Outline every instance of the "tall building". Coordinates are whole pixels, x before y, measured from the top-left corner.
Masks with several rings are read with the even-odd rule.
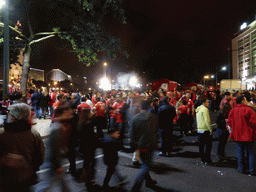
[[[245,83],[247,89],[256,88],[256,20],[253,21],[253,22],[248,25],[243,24],[241,27],[241,31],[238,32],[232,40],[232,49],[233,79],[241,79],[243,83]]]

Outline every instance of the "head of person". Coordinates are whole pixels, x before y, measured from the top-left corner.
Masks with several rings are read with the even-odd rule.
[[[64,105],[65,106],[61,106],[55,109],[55,115],[56,119],[60,119],[58,120],[62,122],[69,121],[73,116],[73,110],[70,106]]]
[[[220,110],[220,113],[222,113],[224,117],[227,117],[229,113],[232,108],[232,107],[229,103],[225,103]]]
[[[86,108],[84,108],[81,113],[81,117],[79,119],[78,125],[79,129],[82,129],[81,125],[82,127],[85,121],[86,122],[87,122],[92,118],[93,114],[92,114],[90,109]]]
[[[236,100],[237,105],[238,104],[242,104],[247,105],[248,103],[248,102],[245,96],[243,94],[242,96],[238,96]]]
[[[122,100],[121,96],[119,95],[116,96],[116,101],[119,102],[123,101]]]
[[[251,95],[249,91],[245,91],[243,94],[244,98],[245,96],[246,98],[249,103],[251,100]]]
[[[153,100],[153,105],[155,106],[159,106],[159,100],[156,96]]]
[[[166,104],[169,104],[170,100],[170,98],[166,96],[163,98],[163,102]]]
[[[114,138],[117,139],[120,137],[120,133],[119,130],[115,129],[110,129],[108,132],[109,135]]]
[[[189,99],[191,98],[191,94],[190,93],[186,93],[186,98]]]
[[[71,96],[72,98],[76,98],[76,93],[72,93]]]
[[[82,97],[81,100],[81,102],[86,102],[86,98],[84,97]]]
[[[150,107],[150,100],[142,100],[141,102],[141,106],[142,110],[148,110]]]
[[[58,94],[57,99],[58,100],[62,100],[64,95],[65,94]]]
[[[225,92],[224,94],[226,99],[230,99],[230,92]]]
[[[13,122],[22,121],[29,122],[31,113],[30,106],[24,103],[19,103],[11,105],[9,107],[9,112],[7,122],[11,123]]]
[[[202,105],[204,105],[207,109],[209,106],[209,100],[206,98],[204,97],[200,99],[201,106]]]
[[[87,94],[85,97],[87,101],[90,97],[88,94]]]
[[[100,100],[100,97],[96,97],[95,100],[97,102],[101,101]]]
[[[187,104],[187,101],[186,100],[182,100],[182,104],[185,105]]]

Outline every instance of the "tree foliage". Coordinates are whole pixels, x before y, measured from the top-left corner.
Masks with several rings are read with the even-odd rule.
[[[121,47],[120,40],[108,34],[102,29],[101,24],[104,20],[113,18],[118,20],[124,24],[126,23],[125,19],[124,11],[121,6],[122,4],[122,0],[61,0],[45,1],[41,4],[37,5],[29,0],[26,1],[22,0],[16,0],[11,8],[14,10],[22,5],[27,13],[22,13],[24,17],[23,19],[26,23],[22,22],[23,26],[23,33],[10,26],[11,30],[10,38],[10,48],[13,53],[10,61],[14,61],[20,49],[32,44],[56,35],[62,39],[64,39],[71,43],[73,50],[71,51],[78,56],[80,62],[84,63],[88,66],[93,63],[98,62],[97,57],[98,53],[106,52],[110,59],[115,59],[118,53],[120,53],[128,57],[128,55]],[[40,23],[40,21],[32,19],[41,7],[46,13],[45,17],[50,18],[49,22],[44,26],[45,30],[33,23]],[[0,42],[3,42],[3,24],[1,24],[0,35]],[[51,29],[53,31],[47,32],[42,32]],[[31,26],[27,25],[30,21]],[[12,24],[16,23],[12,20]],[[28,28],[30,29],[24,29],[24,27]]]

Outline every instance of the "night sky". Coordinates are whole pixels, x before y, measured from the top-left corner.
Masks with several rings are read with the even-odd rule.
[[[255,18],[256,12],[256,5],[255,1],[243,0],[172,0],[127,0],[123,3],[127,18],[127,24],[124,25],[114,20],[106,20],[103,27],[114,36],[120,39],[124,50],[128,52],[130,58],[120,57],[113,62],[104,55],[98,57],[100,62],[95,65],[88,67],[78,62],[76,56],[69,52],[70,46],[57,38],[52,38],[33,47],[33,52],[31,60],[31,67],[36,67],[48,71],[53,68],[58,68],[71,75],[87,76],[89,81],[99,79],[102,74],[102,63],[107,62],[112,66],[108,68],[108,73],[113,72],[112,76],[116,76],[120,72],[135,71],[149,81],[165,78],[176,81],[182,84],[194,81],[199,83],[205,74],[209,74],[214,73],[216,66],[220,67],[227,64],[228,53],[226,48],[231,47],[231,40],[234,34],[238,31],[241,24],[246,21],[250,22]],[[32,22],[39,26],[39,17],[44,23],[45,12],[29,12],[34,15]],[[222,78],[228,78],[227,72],[221,72]],[[47,3],[52,3],[48,0]]]

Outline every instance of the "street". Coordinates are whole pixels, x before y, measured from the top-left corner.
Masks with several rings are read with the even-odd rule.
[[[195,135],[180,138],[177,135],[177,141],[174,147],[173,157],[159,157],[157,151],[155,152],[150,173],[153,179],[157,180],[157,187],[153,189],[146,188],[143,184],[142,191],[226,191],[237,191],[256,192],[256,181],[254,177],[237,173],[236,168],[237,168],[235,142],[228,142],[226,149],[226,153],[230,158],[228,161],[218,162],[216,152],[216,148],[218,143],[217,139],[214,139],[212,150],[212,160],[215,164],[212,166],[208,166],[201,164],[198,152],[197,139]],[[111,179],[110,186],[113,187],[111,191],[130,191],[133,185],[140,167],[132,166],[132,153],[119,152],[119,160],[118,169],[123,176],[127,176],[127,180],[129,183],[121,189],[122,188],[114,188],[115,182]],[[43,136],[46,147],[46,154],[45,161],[38,172],[39,177],[41,181],[36,185],[34,187],[35,191],[44,191],[49,184],[49,153],[48,140],[47,136]],[[102,150],[98,148],[96,155],[97,162],[96,169],[96,175],[95,179],[97,185],[102,186],[103,180],[106,173],[106,167],[103,162]],[[81,178],[77,180],[70,175],[65,173],[64,177],[70,191],[87,191]],[[83,163],[82,158],[77,158],[77,171],[81,170]],[[68,169],[69,165],[68,160],[64,157],[63,164],[64,172]],[[216,128],[214,121],[216,114],[212,112],[211,116],[213,128]],[[46,126],[49,120],[39,120],[44,122]],[[173,134],[178,135],[177,130]],[[216,130],[213,137],[216,138]],[[58,191],[56,187],[53,191]]]

